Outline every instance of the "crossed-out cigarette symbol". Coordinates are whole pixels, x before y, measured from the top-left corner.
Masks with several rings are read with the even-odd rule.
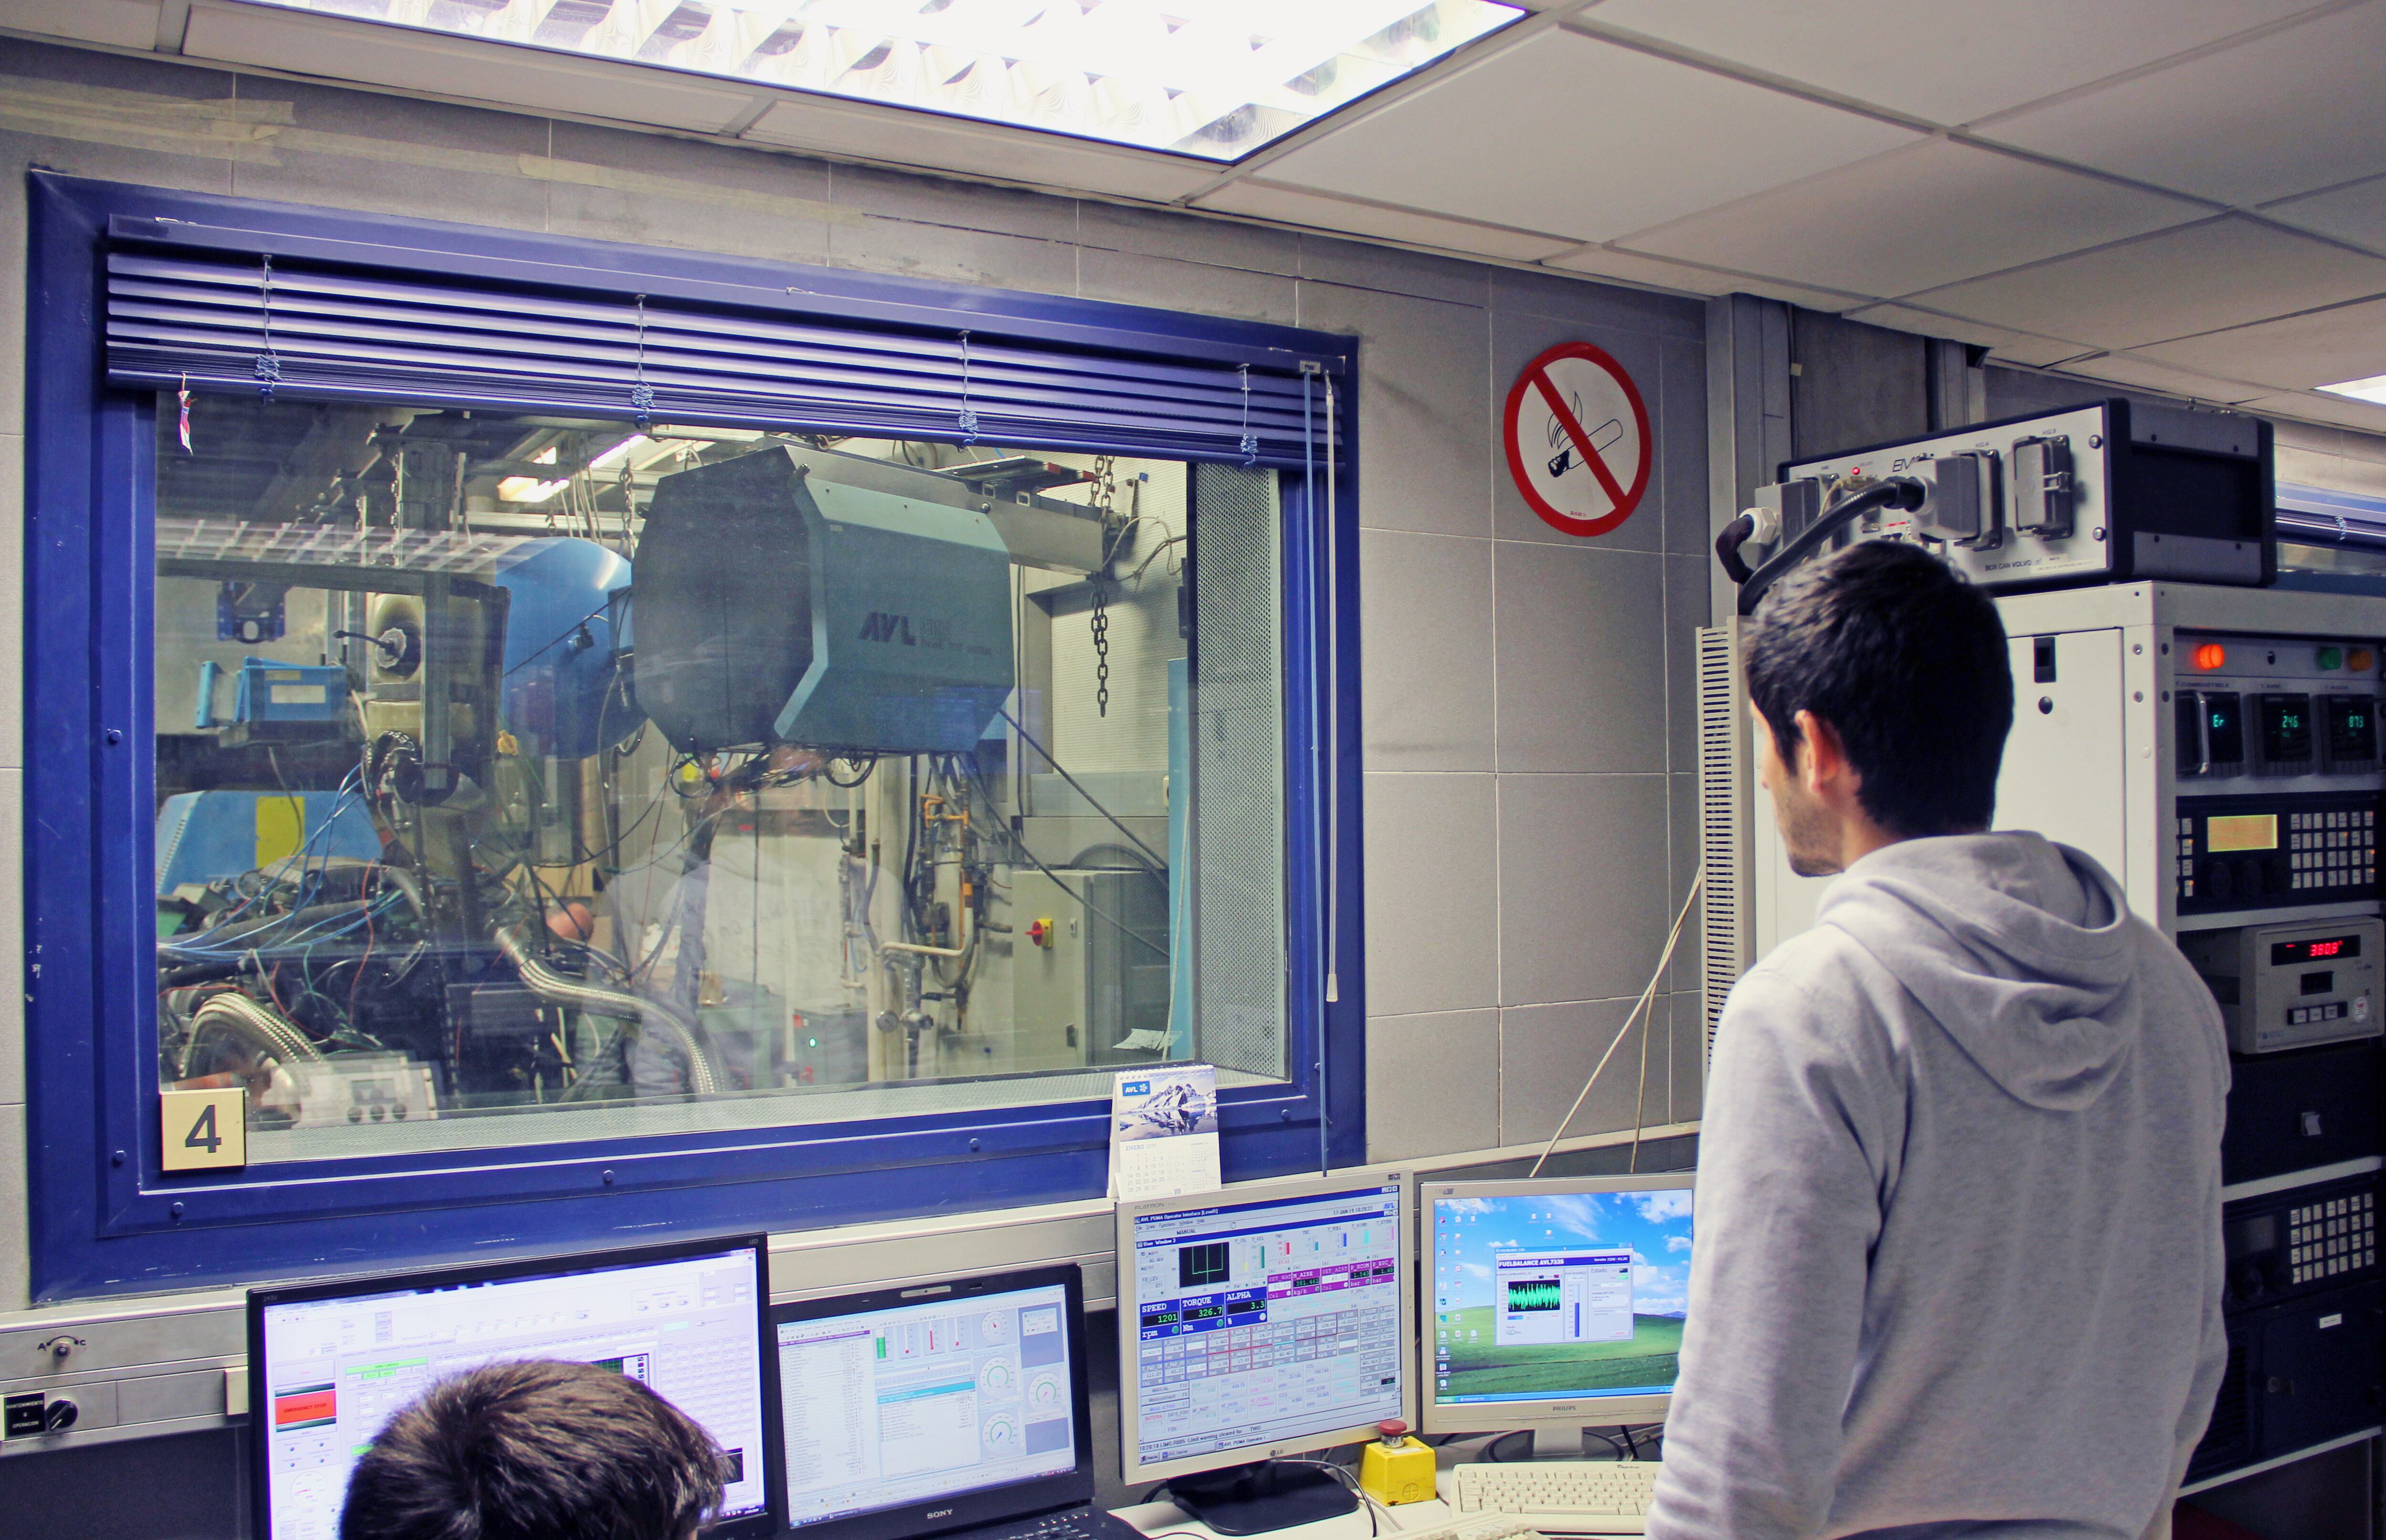
[[[1577,464],[1565,427],[1553,411],[1548,424],[1547,443],[1553,447],[1563,446],[1548,463],[1549,473],[1554,478],[1562,476]],[[1624,429],[1620,419],[1611,417],[1589,433],[1593,450],[1602,453],[1621,440]],[[1580,393],[1570,393],[1570,405],[1576,420],[1581,419],[1583,404]]]

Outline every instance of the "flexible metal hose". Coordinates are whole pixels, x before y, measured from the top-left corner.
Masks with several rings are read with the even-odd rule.
[[[203,1040],[213,1033],[227,1034],[284,1065],[324,1061],[325,1056],[293,1021],[265,1004],[233,990],[212,995],[193,1014],[191,1037],[183,1052],[178,1072],[188,1078]]]
[[[519,925],[508,925],[497,928],[494,938],[501,952],[514,966],[524,985],[542,998],[592,1014],[631,1021],[659,1020],[664,1025],[688,1066],[690,1090],[697,1095],[712,1095],[719,1089],[719,1076],[697,1035],[696,1026],[667,1004],[586,983],[550,970],[532,950],[527,935]]]

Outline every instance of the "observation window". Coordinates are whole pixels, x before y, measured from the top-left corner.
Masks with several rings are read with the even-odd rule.
[[[160,1088],[244,1087],[250,1164],[849,1120],[1103,1097],[1117,1068],[1199,1058],[1228,1086],[1284,1082],[1287,1070],[1281,556],[1275,472],[1237,466],[360,402],[169,392],[158,397],[154,496],[156,1061]]]

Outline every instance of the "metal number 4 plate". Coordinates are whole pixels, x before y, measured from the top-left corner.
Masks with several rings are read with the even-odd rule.
[[[236,1169],[245,1166],[245,1091],[238,1087],[197,1090],[168,1090],[160,1093],[161,1169],[166,1171]]]

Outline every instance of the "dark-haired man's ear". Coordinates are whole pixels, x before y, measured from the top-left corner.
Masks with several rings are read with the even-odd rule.
[[[1801,740],[1798,753],[1790,762],[1793,776],[1807,792],[1827,797],[1835,792],[1852,800],[1861,784],[1861,775],[1848,757],[1843,741],[1833,725],[1809,710],[1801,710],[1794,719]]]

